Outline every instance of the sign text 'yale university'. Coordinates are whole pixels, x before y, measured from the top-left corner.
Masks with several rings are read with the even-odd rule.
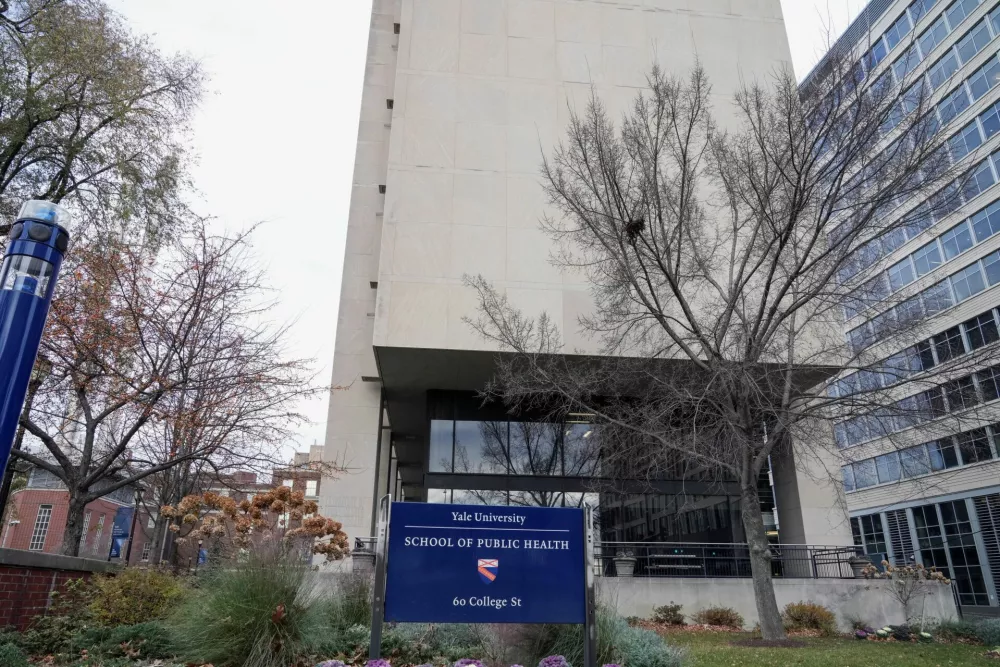
[[[577,624],[585,622],[585,512],[579,508],[479,507],[393,502],[389,530],[385,608],[385,619],[397,622],[518,623],[554,623]]]

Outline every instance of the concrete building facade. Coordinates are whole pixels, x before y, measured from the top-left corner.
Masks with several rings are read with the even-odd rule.
[[[661,492],[597,498],[587,486],[599,437],[586,414],[548,425],[479,404],[474,394],[490,377],[495,353],[462,319],[476,314],[475,294],[463,284],[463,276],[481,274],[528,314],[547,312],[560,323],[568,350],[595,351],[595,343],[579,334],[576,319],[590,310],[588,286],[582,277],[561,272],[548,261],[553,245],[537,224],[548,208],[540,181],[541,160],[564,134],[572,110],[583,112],[594,91],[617,118],[643,88],[653,63],[683,77],[700,61],[712,84],[716,111],[723,125],[740,81],[766,77],[792,65],[779,0],[374,0],[337,330],[325,457],[347,468],[341,478],[323,482],[321,512],[343,522],[351,538],[373,535],[375,499],[387,494],[408,501],[520,504],[600,504],[607,518],[605,540],[741,542],[733,497],[689,483],[683,503],[676,504],[677,486],[665,483]],[[851,544],[846,518],[836,510],[836,484],[816,483],[790,461],[776,466],[775,490],[784,543]],[[542,447],[545,457],[519,456]]]
[[[917,423],[862,416],[837,424],[836,437],[848,460],[842,469],[855,543],[870,554],[881,554],[895,564],[918,563],[942,569],[955,581],[961,605],[997,608],[1000,582],[1000,423],[996,345],[1000,337],[1000,253],[1000,169],[1000,85],[1000,3],[994,0],[873,0],[836,46],[856,54],[870,83],[885,74],[906,86],[923,86],[953,159],[973,167],[973,176],[955,210],[939,213],[873,247],[865,279],[885,303],[905,299],[898,307],[921,313],[917,343],[873,345],[891,366],[900,360],[911,378],[932,370],[938,386],[914,388],[902,401],[928,414]],[[859,350],[888,337],[882,327],[891,316],[885,305],[876,304],[865,310],[847,309],[845,331],[848,341]],[[888,376],[864,372],[845,378],[840,391],[856,386],[880,386]],[[923,201],[902,202],[902,209],[922,206]]]

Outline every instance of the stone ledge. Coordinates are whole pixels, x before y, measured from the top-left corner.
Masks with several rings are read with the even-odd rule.
[[[53,570],[98,573],[116,572],[120,569],[120,565],[100,560],[21,550],[9,549],[0,549],[0,566],[9,566]]]

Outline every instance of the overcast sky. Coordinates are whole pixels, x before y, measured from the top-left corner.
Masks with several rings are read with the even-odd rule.
[[[293,322],[292,354],[315,359],[321,380],[328,381],[332,362],[335,329],[371,0],[110,0],[139,33],[149,34],[164,52],[187,52],[202,60],[211,80],[207,96],[195,120],[193,143],[200,160],[194,173],[199,211],[217,216],[221,225],[240,230],[260,221],[265,223],[254,237],[259,256],[268,268],[271,286],[281,293],[277,319]],[[861,0],[782,0],[797,75],[802,78],[822,55],[829,33],[839,34],[866,3]],[[324,441],[327,401],[317,400],[302,407],[313,423],[302,428],[298,448]]]

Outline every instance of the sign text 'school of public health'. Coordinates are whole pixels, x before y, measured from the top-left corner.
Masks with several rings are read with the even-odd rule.
[[[385,620],[393,622],[478,623],[542,623],[581,624],[585,622],[585,551],[584,510],[568,508],[503,507],[392,503],[389,532],[385,606]]]

